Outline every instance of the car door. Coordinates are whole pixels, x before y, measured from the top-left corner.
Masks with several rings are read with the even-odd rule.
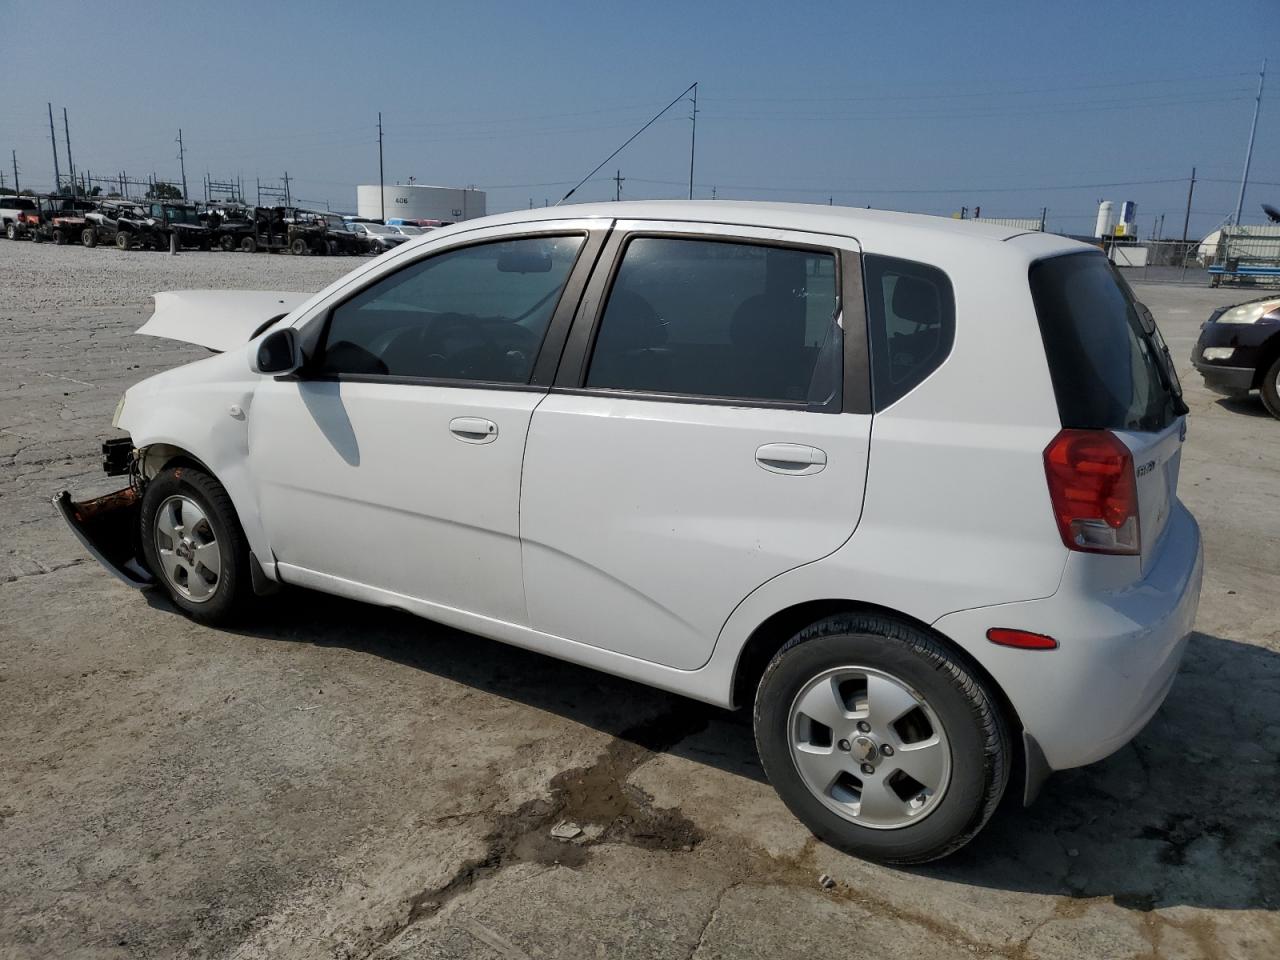
[[[526,623],[518,533],[518,498],[521,464],[530,414],[547,389],[569,320],[602,237],[581,221],[540,225],[517,237],[490,230],[374,271],[374,279],[342,294],[311,322],[324,325],[311,359],[297,377],[263,381],[255,394],[250,421],[250,464],[258,489],[262,517],[283,579],[360,595],[354,584],[514,623]]]
[[[555,386],[533,414],[525,457],[521,504],[521,534],[530,624],[540,631],[674,668],[695,669],[708,661],[717,636],[733,608],[766,580],[835,551],[853,532],[861,512],[871,421],[858,244],[855,240],[725,225],[617,222],[577,316]]]

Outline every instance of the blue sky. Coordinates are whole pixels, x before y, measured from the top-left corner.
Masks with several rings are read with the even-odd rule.
[[[17,150],[24,187],[53,182],[46,102],[69,111],[76,168],[106,174],[178,176],[175,136],[184,129],[189,187],[196,193],[204,175],[276,181],[287,169],[302,200],[353,210],[355,182],[377,182],[376,114],[384,112],[386,179],[484,187],[491,212],[554,201],[687,84],[700,81],[695,195],[837,203],[942,213],[981,206],[984,216],[1034,216],[1047,206],[1051,230],[1088,232],[1099,199],[1136,200],[1144,237],[1164,212],[1164,236],[1179,235],[1190,167],[1199,168],[1191,233],[1207,232],[1234,209],[1261,59],[1273,53],[1243,220],[1261,221],[1260,201],[1280,205],[1280,2],[1046,3],[609,3],[195,2],[82,4],[53,0],[4,0],[0,17],[11,43],[0,63],[0,151]],[[681,103],[579,192],[579,200],[611,198],[620,167],[625,198],[684,196],[687,190],[690,123]]]

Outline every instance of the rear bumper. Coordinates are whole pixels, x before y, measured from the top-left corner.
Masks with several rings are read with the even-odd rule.
[[[1061,770],[1091,763],[1110,755],[1136,736],[1160,707],[1173,685],[1196,615],[1204,564],[1199,529],[1191,514],[1177,501],[1157,557],[1140,580],[1113,586],[1102,582],[1110,573],[1104,565],[1133,559],[1072,554],[1058,592],[1050,598],[956,612],[940,619],[934,626],[975,655],[998,683],[1016,711],[1026,734],[1038,744],[1047,770]],[[1053,636],[1060,648],[1050,651],[1017,650],[995,646],[984,639],[986,630],[993,626],[1017,628]]]
[[[110,572],[127,585],[140,589],[152,586],[155,580],[141,560],[138,539],[141,498],[131,486],[95,499],[78,502],[72,500],[69,492],[63,491],[53,498],[53,503],[76,537],[90,554]]]

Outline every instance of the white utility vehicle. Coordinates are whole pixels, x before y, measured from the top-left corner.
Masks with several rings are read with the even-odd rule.
[[[411,241],[315,294],[185,292],[157,294],[155,315],[139,332],[202,344],[220,354],[147,379],[127,391],[113,421],[130,435],[105,444],[107,471],[130,475],[130,487],[95,501],[56,500],[82,541],[127,583],[161,586],[190,617],[215,624],[281,582],[411,611],[434,620],[726,707],[751,708],[763,768],[790,809],[822,839],[861,856],[919,863],[957,849],[985,824],[1012,778],[1028,803],[1050,771],[1091,763],[1119,749],[1145,725],[1171,688],[1196,613],[1202,569],[1199,527],[1175,495],[1187,408],[1156,324],[1100,251],[1053,235],[923,216],[784,204],[651,202],[553,208],[467,221]]]

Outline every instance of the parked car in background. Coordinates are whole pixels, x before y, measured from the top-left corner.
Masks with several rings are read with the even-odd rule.
[[[38,202],[36,198],[26,196],[9,195],[0,197],[0,227],[4,232],[6,237],[11,240],[22,239],[25,227],[23,218],[23,214],[38,214]]]
[[[1203,325],[1191,357],[1193,365],[1202,376],[1208,388],[1225,396],[1242,397],[1257,389],[1266,410],[1280,420],[1280,296],[1271,295],[1216,310]]]
[[[472,220],[411,241],[315,295],[234,291],[157,293],[155,314],[140,331],[224,351],[130,387],[112,422],[129,434],[104,445],[108,472],[130,476],[126,489],[92,501],[55,500],[76,535],[126,583],[158,586],[193,619],[223,624],[281,581],[395,608],[722,706],[750,709],[764,771],[790,809],[824,841],[887,862],[918,863],[954,852],[983,827],[1011,783],[1028,803],[1049,772],[1089,764],[1118,750],[1144,727],[1172,687],[1197,608],[1202,572],[1199,527],[1176,495],[1186,410],[1168,352],[1151,316],[1098,249],[1046,233],[926,216],[788,204],[650,202],[568,206]]]
[[[424,228],[406,224],[389,224],[390,228],[398,234],[402,236],[411,238],[423,235],[428,231]]]
[[[365,252],[377,255],[387,251],[408,241],[409,237],[397,232],[396,228],[377,223],[361,222],[355,222],[350,225],[356,234],[363,242]]]

